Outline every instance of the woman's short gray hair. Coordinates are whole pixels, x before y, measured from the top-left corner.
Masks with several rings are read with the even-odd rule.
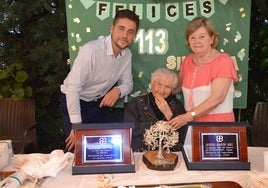
[[[173,80],[172,93],[174,94],[178,93],[178,75],[173,71],[169,69],[165,68],[159,68],[155,70],[151,75],[151,79],[150,84],[152,84],[159,76],[164,75],[172,79]]]

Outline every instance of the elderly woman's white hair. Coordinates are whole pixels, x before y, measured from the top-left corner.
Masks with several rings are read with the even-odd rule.
[[[173,71],[169,69],[165,68],[160,68],[156,69],[151,75],[151,79],[150,84],[151,87],[151,85],[159,76],[164,75],[167,77],[172,79],[173,81],[172,94],[176,94],[179,93],[180,89],[179,91],[179,86],[178,75]]]

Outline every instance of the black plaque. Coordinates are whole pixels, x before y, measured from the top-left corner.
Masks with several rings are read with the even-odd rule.
[[[201,143],[200,149],[201,147],[201,160],[239,160],[239,133],[228,132],[222,132],[216,133],[218,132],[208,133],[204,133],[202,132],[200,136],[201,140],[200,145]]]
[[[90,136],[84,135],[83,138],[83,163],[95,163],[116,162],[123,162],[122,138],[122,134],[112,134],[110,135],[94,135]]]

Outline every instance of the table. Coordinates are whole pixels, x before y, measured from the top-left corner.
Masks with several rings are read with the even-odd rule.
[[[250,171],[246,170],[240,171],[242,170],[210,171],[206,171],[188,170],[183,159],[181,152],[178,152],[179,160],[177,165],[174,171],[156,171],[148,169],[142,161],[142,153],[134,153],[136,168],[136,173],[131,173],[101,174],[81,175],[72,175],[72,164],[70,161],[67,167],[63,170],[54,178],[50,177],[46,179],[42,185],[42,187],[49,188],[59,187],[60,184],[66,188],[83,188],[87,187],[94,188],[106,188],[104,184],[108,183],[113,186],[133,185],[156,184],[166,184],[183,183],[200,182],[223,181],[233,181],[238,183],[244,188],[250,188],[247,184],[248,175]],[[248,147],[248,156],[251,163],[251,171],[263,171],[263,151],[268,151],[268,147]],[[15,155],[13,161],[17,159],[23,158],[27,158],[27,154],[23,155]],[[12,162],[9,166],[3,170],[10,170],[14,169]]]

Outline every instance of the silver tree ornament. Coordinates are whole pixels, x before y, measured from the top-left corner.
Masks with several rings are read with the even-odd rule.
[[[176,131],[170,128],[165,121],[159,121],[154,124],[154,125],[149,128],[151,129],[146,129],[144,135],[144,141],[147,146],[148,146],[149,150],[154,150],[158,149],[157,159],[162,159],[164,158],[163,153],[163,151],[167,151],[165,152],[170,153],[170,148],[174,146],[178,141],[179,137],[179,133]]]

